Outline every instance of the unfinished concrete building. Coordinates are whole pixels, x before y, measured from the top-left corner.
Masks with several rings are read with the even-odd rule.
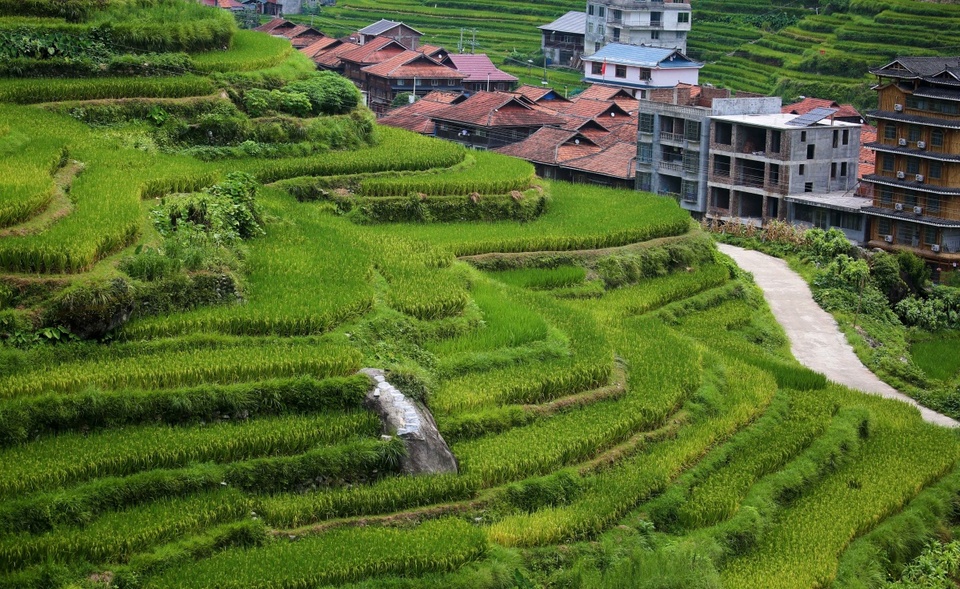
[[[860,125],[831,119],[832,109],[821,109],[802,116],[780,113],[760,115],[720,115],[711,118],[707,217],[748,219],[759,224],[768,219],[796,220],[797,206],[815,206],[815,199],[807,203],[792,198],[792,210],[785,199],[789,197],[807,195],[823,198],[851,196],[856,186],[860,144]],[[848,227],[852,231],[862,231],[863,216],[859,215],[859,227]]]

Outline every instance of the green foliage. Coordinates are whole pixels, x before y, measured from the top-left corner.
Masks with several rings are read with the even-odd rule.
[[[311,103],[314,114],[332,115],[343,114],[353,110],[360,102],[361,96],[358,89],[347,79],[332,72],[322,72],[310,78],[289,84],[283,89],[289,92],[301,93],[306,95]]]

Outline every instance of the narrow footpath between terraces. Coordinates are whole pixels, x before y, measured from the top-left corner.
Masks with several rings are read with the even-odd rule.
[[[960,427],[956,420],[919,405],[915,400],[901,393],[882,381],[861,363],[832,316],[816,303],[806,282],[788,267],[783,260],[758,252],[724,244],[717,244],[720,251],[729,256],[744,270],[753,274],[755,282],[762,290],[774,316],[783,327],[790,341],[792,353],[798,361],[812,370],[822,373],[830,380],[864,392],[902,401],[917,407],[925,421],[947,427]]]

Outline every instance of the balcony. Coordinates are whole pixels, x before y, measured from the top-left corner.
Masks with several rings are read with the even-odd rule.
[[[660,161],[657,166],[659,170],[672,172],[679,173],[683,173],[683,166],[682,161]]]
[[[681,133],[673,133],[669,132],[661,131],[660,136],[661,141],[679,142],[683,142],[685,136]]]

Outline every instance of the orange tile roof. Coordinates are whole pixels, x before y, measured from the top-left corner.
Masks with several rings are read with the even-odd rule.
[[[253,29],[254,31],[265,32],[270,33],[276,28],[282,25],[287,24],[293,24],[283,18],[275,18],[268,21],[268,22]]]
[[[614,102],[595,100],[587,98],[567,103],[562,103],[555,106],[556,110],[563,115],[584,118],[602,118],[605,122],[608,118],[613,121],[617,116],[626,117],[630,117],[629,113]]]
[[[598,152],[602,149],[589,138],[578,132],[551,127],[543,127],[522,141],[494,150],[500,153],[522,158],[533,162],[554,165],[570,160],[581,158]]]
[[[540,87],[529,85],[522,85],[513,91],[534,102],[538,102],[545,96],[555,91],[549,87]],[[567,102],[567,100],[555,92],[556,98],[547,102],[560,101]]]
[[[336,39],[328,37],[322,37],[309,45],[300,49],[299,51],[308,57],[313,58],[323,51],[338,45],[342,44],[342,42]]]
[[[418,46],[416,50],[427,55],[431,57],[436,57],[438,53],[446,53],[446,51],[443,47],[427,44],[423,44]]]
[[[591,173],[623,179],[630,179],[635,178],[637,149],[636,144],[619,142],[597,153],[590,154],[574,160],[564,162],[562,167],[579,170]]]
[[[350,51],[340,55],[341,60],[363,65],[368,65],[382,62],[407,50],[401,44],[394,40],[386,37],[376,37],[363,45],[357,47]]]
[[[807,97],[798,102],[788,105],[782,107],[782,112],[785,113],[801,115],[805,114],[816,108],[834,108],[839,110],[832,116],[838,118],[862,118],[862,116],[852,105],[848,104],[841,105],[835,101],[811,97]]]
[[[524,101],[509,93],[487,92],[476,92],[460,104],[450,105],[444,110],[437,113],[434,118],[484,127],[528,127],[552,125],[558,126],[562,121],[558,117],[534,108]]]
[[[444,104],[449,104],[453,103],[459,99],[463,99],[467,98],[461,93],[457,92],[448,92],[436,90],[427,94],[420,99],[420,102],[427,101],[436,102]]]
[[[585,98],[604,101],[611,100],[618,96],[634,99],[627,91],[622,88],[612,86],[608,86],[600,84],[593,84],[571,99],[576,100]]]
[[[463,79],[464,75],[449,67],[442,65],[435,60],[419,52],[407,50],[383,62],[362,68],[362,71],[370,75],[393,79],[415,78],[430,79]]]
[[[430,118],[431,114],[446,107],[447,103],[430,99],[432,94],[450,94],[434,92],[413,103],[395,108],[389,111],[387,115],[378,119],[378,124],[402,128],[423,134],[433,134],[435,129],[435,122]]]
[[[342,64],[341,58],[342,54],[349,52],[359,47],[359,45],[352,43],[344,43],[322,50],[313,57],[314,62],[321,66],[333,69],[339,68]]]

